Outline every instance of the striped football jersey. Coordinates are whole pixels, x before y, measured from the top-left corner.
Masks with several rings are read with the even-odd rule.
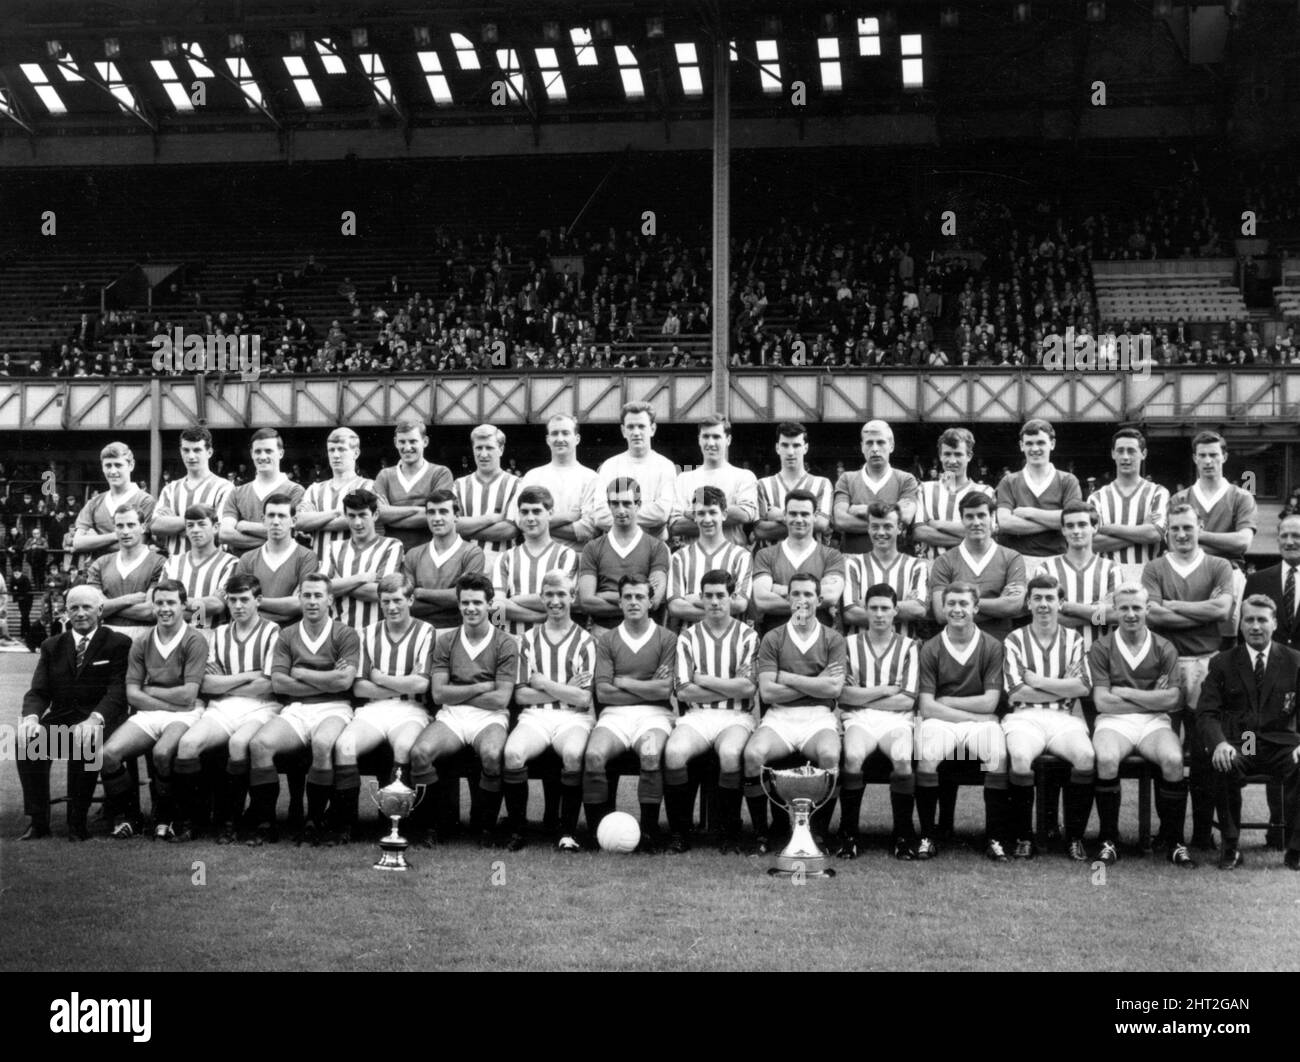
[[[594,677],[597,651],[595,639],[575,623],[557,637],[545,624],[537,624],[527,629],[519,639],[520,647],[518,685],[526,685],[534,673],[554,683],[590,690]],[[531,708],[560,709],[570,707],[559,701],[549,701],[527,707]]]
[[[380,577],[400,570],[403,557],[402,547],[398,540],[379,536],[360,549],[350,537],[335,546],[324,572],[332,579],[351,577],[363,572],[373,571]],[[335,607],[342,622],[359,631],[378,621],[382,615],[378,601],[365,601],[349,593],[335,596]]]
[[[1045,645],[1040,642],[1032,625],[1015,629],[1004,641],[1004,686],[1014,705],[1016,704],[1014,691],[1025,683],[1025,671],[1031,671],[1042,677],[1054,679],[1067,679],[1080,678],[1087,682],[1085,669],[1083,639],[1074,631],[1059,624],[1053,638]],[[1068,712],[1074,711],[1079,707],[1077,698],[1063,698],[1059,700],[1024,705]]]
[[[166,484],[160,492],[153,516],[171,516],[183,518],[186,510],[193,505],[209,506],[215,510],[217,517],[215,522],[219,524],[226,502],[234,488],[234,483],[211,472],[206,478],[194,485],[186,476]],[[155,537],[165,543],[165,551],[171,555],[188,552],[191,548],[188,536],[183,530],[176,535]]]
[[[361,665],[357,677],[368,679],[371,672],[377,670],[386,675],[397,676],[429,675],[435,634],[432,625],[414,618],[408,628],[399,638],[394,639],[384,620],[376,622],[359,631],[361,642]],[[395,699],[424,704],[424,694],[398,694],[390,692],[382,699]]]
[[[358,474],[346,482],[338,483],[332,478],[315,483],[307,488],[298,506],[299,515],[329,513],[335,516],[343,516],[342,500],[349,493],[362,490],[373,490],[373,481]],[[350,537],[349,529],[331,530],[322,528],[312,533],[312,548],[321,559],[322,565],[326,565],[336,545]]]
[[[220,597],[229,578],[238,571],[238,562],[234,556],[219,549],[202,561],[196,561],[192,551],[171,555],[165,563],[164,578],[177,580],[183,584],[191,604],[208,597]],[[203,617],[196,612],[191,624],[199,628],[212,627],[211,617]]]
[[[1136,528],[1149,524],[1158,530],[1163,541],[1171,495],[1167,489],[1147,479],[1140,479],[1137,488],[1127,495],[1120,490],[1118,483],[1113,482],[1097,489],[1087,499],[1087,504],[1097,512],[1101,525],[1110,524]],[[1143,564],[1157,556],[1162,548],[1161,543],[1148,544],[1130,543],[1119,549],[1107,551],[1105,556],[1117,564]]]
[[[735,577],[737,593],[747,598],[751,597],[752,569],[752,555],[747,548],[727,541],[709,553],[698,540],[682,548],[672,555],[670,564],[666,600],[700,593],[700,579],[710,570],[719,569],[729,571]]]
[[[269,677],[275,650],[280,634],[280,628],[274,621],[259,619],[247,637],[241,639],[234,623],[220,625],[214,630],[208,654],[208,663],[220,668],[220,673],[227,676],[259,671]]]
[[[780,473],[759,479],[757,492],[759,520],[764,519],[769,509],[775,508],[784,510],[787,496],[794,490],[803,490],[812,493],[816,499],[814,516],[831,520],[833,513],[833,487],[829,478],[813,475],[805,471],[794,484],[787,484]],[[787,533],[782,529],[775,540],[785,538]]]
[[[755,681],[759,637],[752,628],[733,618],[721,635],[714,636],[703,621],[680,633],[676,648],[676,684],[680,686],[693,682],[696,675],[701,674],[717,678],[748,678]],[[689,709],[724,709],[748,713],[753,709],[752,698],[724,698],[709,702],[683,702],[683,707]]]
[[[862,688],[897,685],[903,693],[917,697],[919,683],[919,642],[902,634],[894,634],[884,649],[877,653],[872,645],[867,631],[862,630],[846,639],[848,666],[846,673],[846,683]]]
[[[1038,573],[1053,575],[1061,585],[1061,601],[1084,605],[1095,605],[1111,597],[1120,584],[1120,575],[1118,564],[1107,556],[1094,555],[1091,561],[1082,569],[1076,568],[1065,555],[1046,559]],[[1071,628],[1083,637],[1083,649],[1086,655],[1095,639],[1106,633],[1107,627],[1088,624],[1077,628]]]
[[[578,562],[577,554],[562,543],[551,541],[538,555],[531,552],[526,543],[512,547],[500,555],[493,587],[503,597],[512,597],[540,595],[542,578],[551,570],[562,570],[576,581]],[[506,625],[511,634],[520,636],[536,624],[513,620]]]
[[[520,478],[502,469],[491,481],[485,483],[474,473],[455,479],[453,489],[458,497],[461,517],[479,517],[498,512],[504,520],[519,489]],[[502,552],[513,544],[508,542],[477,542],[485,553]]]
[[[993,489],[984,484],[969,480],[964,487],[952,490],[944,479],[924,481],[920,486],[917,515],[914,522],[914,526],[936,521],[962,523],[958,504],[971,492],[981,493],[989,498],[991,511],[997,511]],[[932,546],[918,543],[916,553],[931,560],[947,552],[947,547]]]
[[[929,573],[926,560],[901,553],[887,567],[873,552],[847,557],[847,574],[841,607],[859,606],[865,607],[864,594],[872,586],[882,583],[891,586],[900,601],[918,601],[928,606]],[[903,634],[911,636],[914,624],[900,621],[895,626]]]

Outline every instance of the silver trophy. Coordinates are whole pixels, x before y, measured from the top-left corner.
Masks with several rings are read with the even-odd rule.
[[[792,834],[789,842],[777,858],[777,865],[767,871],[771,875],[818,877],[834,877],[835,869],[828,866],[829,858],[816,844],[810,829],[811,815],[827,803],[835,793],[839,769],[827,769],[806,765],[798,768],[780,770],[764,767],[761,776],[761,784],[770,801],[787,812],[792,819]]]
[[[418,793],[402,782],[400,767],[393,782],[374,793],[372,797],[381,814],[391,819],[391,832],[379,841],[383,853],[373,869],[391,871],[406,871],[412,868],[403,855],[410,842],[399,834],[399,824],[401,819],[410,815],[413,810],[422,800],[427,790]]]

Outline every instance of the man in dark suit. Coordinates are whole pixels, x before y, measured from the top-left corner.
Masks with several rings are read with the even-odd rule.
[[[1277,629],[1274,635],[1275,640],[1294,649],[1300,650],[1300,584],[1300,513],[1281,517],[1278,529],[1278,545],[1282,560],[1279,564],[1246,576],[1244,595],[1262,594],[1270,598],[1277,607]]]
[[[127,717],[125,683],[131,639],[106,628],[100,622],[104,598],[99,590],[85,584],[69,590],[66,601],[70,630],[46,640],[41,646],[36,670],[23,703],[18,737],[25,754],[17,758],[25,811],[32,819],[21,840],[35,840],[49,835],[51,747],[62,744],[68,753],[67,814],[70,841],[87,840],[87,816],[98,773],[104,738]],[[69,742],[56,738],[56,734],[69,734]]]
[[[1300,652],[1273,641],[1277,622],[1276,607],[1270,598],[1257,594],[1243,600],[1241,624],[1246,643],[1221,652],[1211,659],[1195,713],[1201,741],[1211,753],[1214,770],[1216,805],[1222,842],[1219,869],[1234,869],[1243,862],[1238,847],[1242,786],[1247,775],[1265,772],[1281,782],[1284,795],[1285,867],[1300,872],[1300,733],[1297,729],[1296,693],[1300,682]]]

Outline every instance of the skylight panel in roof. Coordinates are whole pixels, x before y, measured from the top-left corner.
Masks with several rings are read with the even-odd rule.
[[[426,75],[426,81],[435,103],[442,105],[447,105],[454,102],[448,81],[443,71],[440,58],[436,52],[431,50],[417,52],[422,69]]]
[[[480,62],[472,43],[463,34],[451,32],[450,36],[457,58],[461,70],[465,71],[481,69]]]
[[[317,52],[320,57],[323,67],[327,75],[341,75],[346,73],[347,67],[345,61],[337,54],[337,50],[331,38],[321,38],[314,42]]]
[[[295,88],[303,104],[309,108],[321,108],[322,102],[319,93],[309,74],[306,63],[301,56],[290,55],[283,57],[283,61]]]
[[[553,47],[540,47],[535,49],[538,64],[547,96],[553,102],[567,102],[567,90],[562,73],[559,68],[558,53]]]
[[[762,90],[769,95],[782,92],[778,46],[776,40],[757,40],[756,45],[757,56],[760,64],[760,75]]]
[[[371,82],[378,103],[382,106],[391,106],[392,94],[392,86],[382,59],[377,53],[361,53],[359,57],[364,71]]]
[[[230,74],[235,78],[244,94],[247,107],[251,110],[263,105],[265,97],[257,81],[252,77],[250,68],[246,60],[242,56],[228,57],[225,61]]]
[[[684,93],[688,97],[698,97],[703,95],[703,87],[699,64],[698,54],[695,44],[691,42],[679,42],[674,45]]]
[[[840,91],[843,86],[842,71],[840,61],[840,43],[838,38],[818,38],[818,49],[822,86],[825,91]]]
[[[94,64],[101,79],[107,84],[111,94],[116,98],[123,107],[135,110],[137,106],[134,94],[122,79],[116,63],[109,61],[101,61]]]
[[[859,38],[859,53],[861,57],[881,56],[880,31],[879,18],[858,18],[857,23]]]
[[[205,57],[201,44],[197,42],[188,42],[185,47],[191,56],[188,60],[191,71],[196,78],[205,79],[215,78],[214,72],[202,61]]]
[[[175,66],[170,60],[151,60],[152,68],[162,84],[165,91],[174,108],[180,112],[190,112],[194,111],[194,105],[184,87],[180,82]]]
[[[575,51],[576,60],[579,66],[598,66],[599,60],[592,39],[590,28],[580,27],[570,29],[570,39]]]
[[[615,51],[626,98],[630,100],[644,98],[645,92],[642,77],[635,56],[630,47],[622,45],[615,45]]]

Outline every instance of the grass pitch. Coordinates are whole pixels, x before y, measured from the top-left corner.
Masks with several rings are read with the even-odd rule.
[[[1125,852],[1120,864],[1102,871],[1049,853],[1029,864],[992,865],[975,850],[952,844],[932,863],[897,863],[887,853],[888,789],[869,787],[864,818],[879,830],[857,861],[839,864],[837,878],[796,884],[765,875],[771,858],[718,856],[705,841],[685,856],[561,855],[541,836],[524,852],[482,851],[466,841],[410,854],[416,870],[406,875],[372,871],[378,848],[219,847],[207,841],[184,846],[100,839],[75,847],[64,841],[60,809],[55,808],[53,840],[22,844],[12,841],[26,826],[14,764],[0,765],[0,970],[861,970],[1295,970],[1300,968],[1300,876],[1281,867],[1281,853],[1264,850],[1262,833],[1244,835],[1246,867],[1233,873],[1218,872],[1207,853],[1199,870],[1180,873],[1162,860]],[[12,724],[35,657],[0,654],[0,696],[8,707],[0,718]],[[964,788],[958,803],[959,828],[973,844],[983,819],[979,792]],[[1124,836],[1136,837],[1136,789],[1125,789]],[[1264,815],[1263,790],[1252,787],[1245,797],[1249,813]],[[634,779],[625,779],[619,806],[634,811]],[[61,792],[63,767],[55,765],[53,789]],[[540,790],[535,787],[533,817],[540,818]]]

